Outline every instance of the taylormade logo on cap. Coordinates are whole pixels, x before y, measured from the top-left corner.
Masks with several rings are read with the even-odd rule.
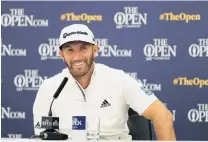
[[[63,34],[63,38],[67,38],[65,37],[75,34],[79,34],[88,35],[88,33],[80,31],[76,31],[78,32],[65,33]]]
[[[86,25],[82,24],[73,24],[71,25],[70,25],[62,29],[59,40],[59,45],[61,46],[66,43],[68,42],[75,41],[82,41],[90,43],[95,44],[94,38],[94,34],[92,32]]]

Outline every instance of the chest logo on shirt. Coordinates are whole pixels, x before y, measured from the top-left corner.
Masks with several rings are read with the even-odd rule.
[[[105,99],[102,103],[100,107],[102,108],[111,106],[111,104]]]
[[[146,86],[141,86],[140,88],[148,95],[152,95],[154,93],[152,92],[145,87]]]

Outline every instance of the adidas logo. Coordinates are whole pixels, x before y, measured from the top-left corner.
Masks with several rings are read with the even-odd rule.
[[[111,104],[105,99],[101,105],[100,107],[102,108],[105,107],[111,106]]]
[[[39,122],[35,125],[35,129],[36,128],[40,129],[41,127]]]

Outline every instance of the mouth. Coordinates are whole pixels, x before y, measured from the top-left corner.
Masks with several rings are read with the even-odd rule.
[[[78,61],[71,63],[75,66],[81,66],[87,62],[84,61]]]

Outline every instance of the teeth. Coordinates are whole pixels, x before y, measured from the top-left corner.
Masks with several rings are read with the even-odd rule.
[[[77,66],[84,64],[84,61],[79,61],[81,62],[74,62],[73,64]]]

